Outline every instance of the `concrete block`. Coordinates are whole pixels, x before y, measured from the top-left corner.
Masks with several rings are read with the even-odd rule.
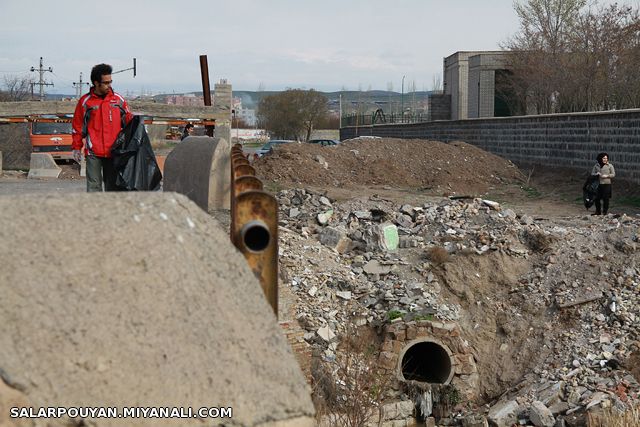
[[[391,223],[383,223],[370,228],[366,230],[364,238],[367,245],[367,250],[378,250],[395,251],[398,247],[399,243],[399,239],[397,227]]]
[[[529,417],[531,422],[538,427],[553,427],[555,423],[555,419],[552,413],[542,402],[538,401],[534,401],[530,408],[530,413]]]
[[[491,423],[497,427],[509,427],[514,424],[517,424],[517,416],[519,409],[519,405],[514,399],[509,401],[500,401],[489,410],[488,418]]]
[[[61,172],[61,168],[56,164],[51,154],[45,153],[32,153],[31,156],[28,178],[57,178]]]
[[[322,244],[335,250],[339,253],[343,253],[348,251],[351,247],[352,241],[346,236],[346,231],[339,228],[327,227],[320,232],[319,239]]]
[[[170,152],[165,161],[163,191],[174,191],[186,195],[200,207],[207,212],[218,209],[228,209],[230,205],[230,153],[231,145],[227,140],[219,138],[212,138],[205,136],[192,136],[187,138]]]

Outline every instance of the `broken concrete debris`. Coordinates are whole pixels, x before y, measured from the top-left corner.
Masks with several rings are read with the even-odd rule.
[[[408,322],[427,318],[447,322],[459,322],[462,337],[470,339],[480,331],[468,313],[470,303],[488,312],[504,312],[499,338],[496,331],[484,332],[496,342],[488,354],[517,354],[520,341],[508,341],[516,332],[510,325],[534,313],[546,316],[537,328],[546,350],[530,361],[531,372],[498,403],[476,409],[477,422],[503,426],[517,423],[550,426],[570,415],[605,407],[623,408],[640,400],[640,384],[626,363],[640,353],[640,267],[636,263],[640,219],[625,216],[593,218],[588,216],[550,222],[518,214],[494,201],[479,199],[437,199],[419,206],[397,205],[390,201],[373,197],[341,202],[332,201],[325,195],[305,188],[280,191],[281,265],[286,281],[297,297],[296,318],[305,331],[304,339],[327,361],[335,360],[338,341],[346,334],[349,322],[376,327],[393,322]],[[474,287],[482,281],[495,285],[500,276],[496,272],[466,271],[462,284],[451,282],[450,267],[470,257],[512,259],[527,263],[528,268],[509,282],[499,283],[506,293],[521,297],[508,300],[476,297]],[[439,265],[425,254],[433,248],[445,249],[451,257]],[[478,362],[479,388],[501,372],[483,372],[487,365]],[[388,393],[390,398],[409,401],[413,398],[400,388]],[[475,419],[461,413],[452,415],[472,426]]]

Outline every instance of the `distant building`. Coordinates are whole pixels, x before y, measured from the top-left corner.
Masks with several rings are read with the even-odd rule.
[[[252,127],[256,125],[257,122],[256,111],[252,109],[243,108],[242,103],[242,99],[238,97],[234,97],[232,102],[235,113],[238,120],[242,120],[247,125]]]
[[[443,63],[444,85],[444,94],[450,96],[451,120],[457,120],[471,118],[506,116],[511,115],[505,101],[496,92],[496,81],[506,77],[509,73],[506,59],[510,52],[498,51],[462,51],[455,53],[444,59]]]
[[[257,122],[256,111],[252,109],[240,109],[237,113],[237,117],[241,120],[243,120],[247,125],[252,127],[256,125]]]
[[[181,94],[179,95],[171,95],[167,96],[166,103],[170,105],[185,106],[204,106],[204,98],[201,96],[197,96],[194,94]]]

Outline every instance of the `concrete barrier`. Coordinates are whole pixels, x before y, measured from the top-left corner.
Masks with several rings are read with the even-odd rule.
[[[164,178],[163,191],[174,191],[185,195],[207,212],[218,209],[230,209],[230,155],[231,145],[227,140],[220,138],[212,138],[205,136],[192,136],[187,138],[168,154],[164,163]]]
[[[4,266],[0,273],[0,406],[65,407],[118,407],[233,408],[232,418],[88,418],[83,423],[97,427],[198,427],[216,425],[270,427],[308,427],[315,425],[311,392],[253,272],[216,221],[184,196],[176,193],[142,192],[60,194],[3,196],[0,200],[0,254]],[[78,425],[64,417],[45,421],[51,427]],[[81,226],[71,218],[86,218],[88,226]]]
[[[56,164],[51,154],[45,153],[32,153],[31,156],[28,178],[57,178],[61,172],[61,168]]]

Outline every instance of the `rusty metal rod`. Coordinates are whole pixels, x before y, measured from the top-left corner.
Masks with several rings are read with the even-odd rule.
[[[209,77],[208,63],[206,55],[199,55],[200,63],[201,75],[203,91],[204,105],[207,106],[212,106],[211,95]],[[213,137],[214,133],[214,126],[205,126],[205,132],[209,137]]]

